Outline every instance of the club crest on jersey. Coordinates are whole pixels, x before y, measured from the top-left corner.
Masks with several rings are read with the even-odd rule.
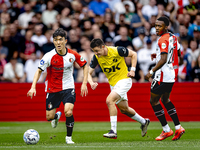
[[[85,59],[81,56],[80,60],[83,62],[84,60]]]
[[[164,43],[163,42],[161,46],[163,50],[164,49],[166,48],[166,44]]]
[[[40,63],[42,66],[44,64],[44,60],[41,60]]]
[[[70,57],[69,62],[73,62],[73,58],[71,58]]]
[[[48,108],[51,109],[53,107],[51,103],[51,102],[48,104]]]

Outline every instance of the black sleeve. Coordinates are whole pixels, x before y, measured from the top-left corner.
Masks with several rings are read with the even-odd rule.
[[[96,55],[94,55],[90,63],[90,67],[93,68],[94,68],[98,65],[98,61],[95,56]]]
[[[120,46],[118,46],[117,49],[120,56],[127,57],[129,53],[127,48]]]

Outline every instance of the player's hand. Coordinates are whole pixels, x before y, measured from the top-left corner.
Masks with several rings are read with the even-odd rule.
[[[127,76],[131,78],[133,78],[135,75],[135,71],[131,70],[132,71],[128,72]]]
[[[88,93],[87,84],[82,84],[81,89],[81,95],[82,97],[87,95]]]
[[[36,96],[36,90],[31,88],[28,92],[27,95],[27,97],[31,97],[31,100],[33,96]]]
[[[153,76],[148,72],[146,76],[145,75],[145,79],[149,81],[149,79]]]
[[[93,82],[91,85],[91,87],[94,91],[98,85],[98,83],[97,82]]]

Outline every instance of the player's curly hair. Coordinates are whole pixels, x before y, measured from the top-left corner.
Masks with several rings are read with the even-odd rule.
[[[169,19],[167,17],[163,16],[160,17],[156,20],[163,21],[164,22],[165,26],[169,26]]]
[[[53,34],[53,38],[54,38],[58,36],[64,37],[66,40],[66,35],[65,31],[61,28],[58,28]]]
[[[102,39],[98,38],[95,39],[93,39],[90,44],[90,46],[92,49],[96,47],[100,47],[101,49],[102,45],[105,45]]]

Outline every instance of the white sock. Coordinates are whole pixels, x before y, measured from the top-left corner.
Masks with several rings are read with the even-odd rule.
[[[135,115],[131,117],[133,119],[139,122],[143,125],[146,123],[146,120],[138,114],[136,113]]]
[[[111,131],[112,129],[116,134],[117,132],[117,116],[110,116],[111,127]]]
[[[176,125],[175,128],[176,130],[180,129],[181,125],[179,124],[180,125]]]
[[[170,132],[170,128],[168,124],[167,123],[164,127],[163,125],[163,131],[166,132]]]

